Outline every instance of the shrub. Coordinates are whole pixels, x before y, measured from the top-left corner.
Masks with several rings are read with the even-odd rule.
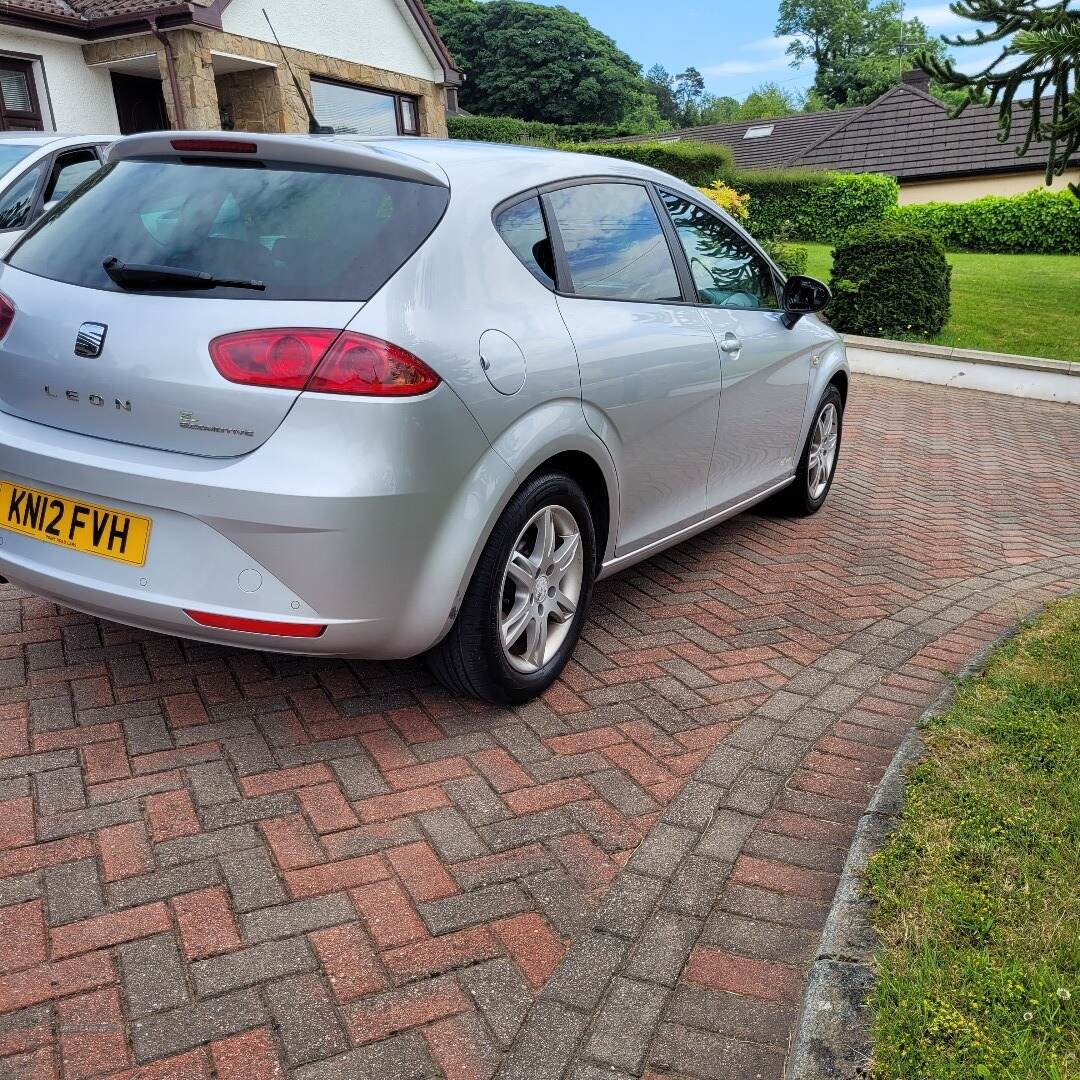
[[[905,205],[891,211],[890,216],[903,223],[934,234],[948,250],[1005,253],[1080,254],[1080,201],[1068,191],[1055,192],[1040,189],[1017,196],[987,196],[964,203],[932,203]]]
[[[553,146],[560,142],[585,142],[631,135],[640,133],[617,126],[585,123],[565,125],[523,120],[511,117],[465,116],[454,115],[446,117],[450,138],[514,144],[523,143]]]
[[[762,242],[762,246],[786,276],[801,275],[805,274],[808,263],[809,253],[807,248],[787,241],[772,240]]]
[[[652,167],[675,176],[694,187],[704,188],[730,172],[733,160],[731,151],[723,145],[683,141],[661,142],[563,144],[562,149],[614,157]]]
[[[739,222],[746,222],[749,212],[749,196],[741,194],[721,180],[717,180],[713,184],[698,189],[713,202]]]
[[[929,233],[914,229],[892,219],[853,230],[837,245],[833,254],[832,287],[834,298],[828,312],[830,324],[840,332],[880,337],[929,337],[941,332],[949,318],[951,270],[941,242]]]
[[[730,178],[730,182],[751,197],[748,228],[759,240],[785,236],[804,241],[832,242],[837,240],[852,228],[879,221],[897,205],[899,188],[894,178],[879,174],[826,173],[803,170],[763,170],[739,173]]]

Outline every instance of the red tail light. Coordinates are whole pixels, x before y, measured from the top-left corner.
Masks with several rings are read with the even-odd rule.
[[[171,145],[173,149],[180,151],[209,152],[225,154],[255,154],[258,150],[257,144],[253,142],[236,140],[214,139],[185,138],[172,140]]]
[[[16,309],[12,301],[5,295],[0,292],[0,340],[6,335],[13,322],[16,313]]]
[[[426,393],[438,386],[440,379],[424,362],[406,350],[377,338],[353,333],[309,328],[282,328],[239,332],[214,339],[209,346],[215,368],[227,379],[239,384],[335,394],[392,397],[413,396]]]
[[[184,609],[185,614],[198,624],[209,627],[271,636],[309,638],[321,637],[327,627],[323,624],[296,623],[243,618]]]

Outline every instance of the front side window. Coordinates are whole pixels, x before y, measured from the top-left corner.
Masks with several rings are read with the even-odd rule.
[[[554,190],[547,196],[555,215],[566,256],[571,290],[579,296],[625,300],[678,302],[681,298],[679,282],[664,233],[646,188],[636,184],[618,183],[593,183]]]
[[[29,169],[13,182],[0,197],[0,230],[12,230],[26,227],[35,199],[36,192],[44,171],[45,163],[41,162]]]
[[[175,289],[167,284],[153,291],[169,295],[282,300],[367,300],[388,280],[434,229],[449,200],[445,187],[392,178],[279,162],[229,163],[171,159],[123,159],[99,171],[58,211],[24,239],[8,260],[13,266],[40,276],[84,287],[115,291],[122,287],[105,272],[102,261],[113,257],[127,264],[143,264],[210,273],[214,278],[263,282],[264,289]]]
[[[549,288],[555,288],[555,271],[552,250],[539,200],[535,197],[523,201],[501,212],[496,219],[496,227],[505,242],[536,279]]]
[[[663,191],[661,197],[670,214],[690,266],[699,301],[704,304],[731,308],[775,310],[779,307],[775,282],[771,267],[739,234],[718,217],[682,196]]]

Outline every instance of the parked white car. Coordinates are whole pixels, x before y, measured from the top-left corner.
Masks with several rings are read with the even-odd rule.
[[[102,167],[104,150],[114,139],[108,136],[72,135],[40,132],[19,132],[0,135],[0,256],[5,255],[35,220]]]

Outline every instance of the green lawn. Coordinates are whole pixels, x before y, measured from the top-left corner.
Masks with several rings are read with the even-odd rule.
[[[1080,256],[1000,255],[951,253],[948,258],[953,267],[952,290],[952,316],[944,332],[933,339],[934,344],[1080,362]],[[810,244],[807,274],[828,281],[832,262],[830,246]]]
[[[1060,601],[994,656],[984,676],[963,681],[950,712],[929,722],[924,732],[929,754],[909,775],[901,823],[884,850],[871,860],[867,875],[881,941],[874,1006],[874,1080],[1065,1080],[1080,1074],[1080,596]]]

